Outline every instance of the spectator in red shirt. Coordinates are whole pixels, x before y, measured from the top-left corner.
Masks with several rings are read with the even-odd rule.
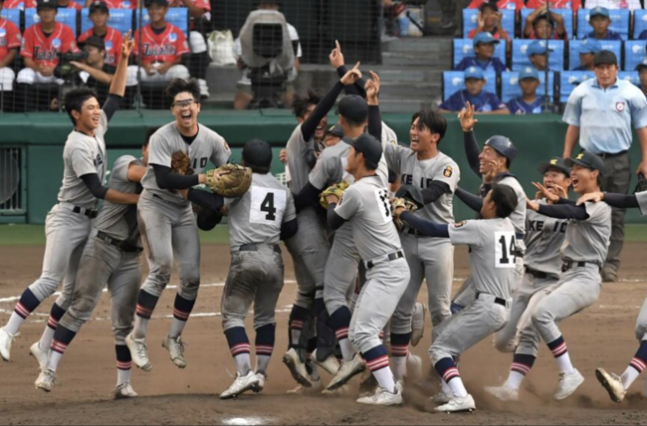
[[[529,39],[541,39],[568,40],[568,35],[564,23],[564,19],[562,15],[554,12],[547,13],[545,6],[534,11],[527,17],[524,30],[524,36]]]
[[[502,28],[501,23],[502,16],[496,4],[492,3],[484,3],[479,7],[478,24],[477,28],[471,31],[468,35],[469,39],[474,39],[475,35],[481,32],[490,32],[494,38],[500,40],[504,40],[508,42],[508,46],[510,46],[510,38],[506,31]]]
[[[17,9],[24,10],[27,8],[36,8],[37,4],[36,0],[7,0],[4,4],[4,8],[9,9]]]
[[[582,0],[550,0],[549,3],[551,8],[560,9],[572,9],[575,16],[578,10],[582,7]],[[528,0],[526,4],[527,8],[535,9],[539,8],[547,3],[546,0]]]
[[[497,0],[496,3],[499,9],[515,9],[518,11],[526,7],[524,0]],[[480,8],[481,5],[488,2],[495,2],[491,0],[472,0],[472,1],[467,8],[474,9]]]
[[[105,60],[106,64],[116,66],[120,57],[120,50],[123,40],[122,35],[116,30],[107,25],[110,14],[107,3],[97,0],[89,7],[89,19],[93,22],[94,26],[79,37],[79,45],[82,46],[89,37],[96,36],[104,40],[106,55]]]
[[[61,9],[75,9],[79,11],[83,9],[83,6],[76,2],[77,1],[69,0],[58,0],[58,7]]]
[[[0,18],[0,91],[12,91],[15,75],[12,66],[16,57],[18,49],[21,44],[21,36],[20,31],[16,25],[4,18]],[[2,11],[4,1],[0,0],[0,12]]]

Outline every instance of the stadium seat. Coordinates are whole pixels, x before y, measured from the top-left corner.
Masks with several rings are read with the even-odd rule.
[[[624,44],[625,62],[624,70],[629,71],[635,70],[636,66],[642,63],[647,63],[647,54],[646,50],[647,46],[647,40],[634,40],[630,41],[626,41]]]
[[[477,24],[479,9],[467,9],[463,9],[463,37],[468,39],[468,34],[477,27]],[[509,34],[511,38],[514,37],[515,31],[515,10],[504,9],[500,11],[503,13],[502,22],[503,29]]]
[[[590,71],[564,71],[560,73],[560,103],[566,103],[572,91],[576,88],[578,84],[591,78],[595,78],[594,72]]]
[[[501,100],[506,103],[522,94],[518,82],[519,72],[504,72],[501,76]],[[546,92],[545,83],[545,73],[539,72],[540,84],[537,90],[537,94],[540,96],[544,96]],[[554,92],[555,72],[549,72],[549,88],[548,93],[551,99],[551,103],[553,101],[555,90]]]
[[[19,9],[3,9],[0,15],[3,19],[4,18],[13,23],[20,29],[20,24],[21,10]]]
[[[129,9],[110,9],[110,16],[108,22],[108,26],[112,27],[124,35],[127,31],[132,29],[133,10]],[[93,25],[89,18],[89,9],[87,7],[81,11],[81,34],[92,28]]]
[[[634,12],[634,16],[633,39],[637,39],[641,33],[647,29],[647,10],[643,9],[636,9]]]
[[[457,66],[465,57],[474,56],[473,47],[473,41],[470,39],[454,39],[453,42],[454,46],[453,50],[454,54],[454,60],[453,67]],[[501,41],[495,48],[495,57],[498,57],[505,65],[506,61],[506,41]]]
[[[525,40],[515,39],[512,43],[512,70],[517,71],[522,68],[528,66],[532,66],[527,53],[528,46],[536,40]],[[549,40],[549,47],[553,49],[553,51],[549,53],[549,67],[553,70],[564,70],[564,41],[560,40]]]
[[[564,23],[567,34],[570,40],[573,36],[574,32],[573,17],[573,12],[569,9],[551,9],[552,12],[560,14],[564,17]],[[521,10],[522,31],[524,30],[525,24],[527,17],[536,9],[526,9]]]
[[[630,11],[627,9],[614,9],[610,10],[609,9],[611,21],[610,30],[614,31],[620,34],[623,40],[627,40],[628,38],[630,22]],[[589,24],[590,15],[590,10],[586,9],[579,9],[577,16],[578,21],[577,32],[577,39],[583,39],[592,31],[592,27]]]
[[[443,100],[445,100],[455,93],[460,90],[465,89],[464,78],[464,72],[460,71],[445,71],[443,74]],[[496,74],[492,70],[485,73],[486,83],[484,90],[494,93],[497,93],[496,86]]]
[[[86,3],[84,0],[73,0],[77,3],[83,7],[85,7]]]
[[[582,43],[582,40],[570,40],[569,43],[569,64],[568,69],[572,70],[576,68],[580,65],[579,56],[579,49]],[[615,53],[619,60],[621,60],[622,41],[600,41],[603,50],[609,50]]]
[[[76,36],[78,32],[77,25],[77,9],[59,9],[56,16],[56,20],[70,27],[74,32]],[[26,29],[41,21],[37,13],[36,8],[29,8],[25,10],[25,29]]]
[[[640,84],[640,77],[638,72],[636,71],[620,71],[618,75],[619,79],[628,81],[635,85],[639,86]]]
[[[169,8],[166,17],[166,21],[174,25],[184,32],[187,36],[189,33],[189,23],[188,8]],[[143,16],[144,25],[150,24],[150,18],[146,9],[145,11],[144,9]],[[135,13],[136,17],[136,28],[140,28],[140,18],[139,13]]]

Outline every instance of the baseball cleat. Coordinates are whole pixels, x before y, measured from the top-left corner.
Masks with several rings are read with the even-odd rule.
[[[430,400],[437,405],[443,405],[448,403],[454,398],[452,394],[448,394],[442,391],[437,394],[431,397]]]
[[[258,380],[258,384],[257,385],[253,390],[255,393],[259,393],[263,391],[264,389],[266,379],[267,381],[267,376],[263,373],[256,373],[256,376]]]
[[[321,393],[324,388],[322,380],[321,379],[316,381],[311,381],[311,387],[304,387],[300,385],[294,389],[287,391],[288,394],[307,395],[317,395]]]
[[[39,365],[39,368],[41,371],[45,369],[47,365],[49,355],[49,351],[44,351],[40,349],[39,342],[37,342],[32,345],[30,349],[30,353],[37,361]]]
[[[424,335],[425,325],[425,320],[427,311],[427,307],[422,303],[416,303],[414,309],[412,316],[412,328],[411,345],[415,347],[417,346]]]
[[[0,357],[3,361],[8,362],[10,361],[10,354],[12,346],[16,336],[12,335],[3,328],[0,328]]]
[[[228,399],[235,398],[247,391],[258,389],[259,383],[259,379],[254,371],[250,371],[247,375],[243,376],[239,373],[237,373],[237,377],[233,384],[224,392],[220,394],[220,399]]]
[[[179,336],[175,339],[168,336],[163,342],[162,346],[168,350],[170,355],[171,360],[178,368],[183,369],[187,366],[184,356],[184,345],[181,339],[181,336]]]
[[[309,379],[305,364],[301,359],[299,355],[295,349],[291,348],[283,357],[283,362],[288,368],[293,378],[301,385],[305,387],[311,387],[312,385]]]
[[[343,362],[338,372],[329,384],[326,389],[331,391],[343,386],[355,376],[365,371],[366,365],[363,360],[359,354],[355,354],[352,360]]]
[[[382,406],[403,405],[402,386],[400,382],[398,382],[395,387],[394,392],[390,392],[382,387],[378,387],[373,395],[368,396],[360,398],[355,402],[368,405],[378,405]]]
[[[145,372],[149,372],[153,369],[148,358],[146,339],[145,338],[139,339],[134,338],[131,333],[126,337],[125,342],[129,349],[131,353],[133,363],[139,368]]]
[[[46,392],[50,392],[52,388],[56,381],[56,372],[51,369],[46,369],[41,372],[38,378],[35,383],[36,389],[41,390]]]
[[[560,401],[565,399],[574,393],[577,389],[585,380],[583,376],[576,370],[572,374],[560,373],[560,380],[558,388],[554,396],[556,400]]]
[[[622,402],[626,394],[626,390],[625,390],[621,380],[616,374],[610,373],[612,374],[607,373],[604,369],[600,368],[596,370],[596,376],[601,385],[606,389],[610,397],[613,402],[618,403]]]
[[[513,389],[505,384],[497,387],[485,387],[485,391],[489,394],[493,396],[501,401],[508,402],[515,402],[519,400],[518,390]]]
[[[360,397],[369,396],[374,394],[379,385],[373,374],[370,371],[366,370],[362,374],[360,379],[359,394]]]
[[[476,409],[474,400],[472,396],[468,394],[465,398],[455,398],[450,401],[446,404],[435,408],[434,411],[439,412],[450,413],[471,412]]]
[[[125,382],[118,385],[117,386],[114,393],[114,399],[118,400],[121,399],[126,399],[135,398],[139,396],[133,389],[129,382]]]
[[[407,379],[414,382],[418,382],[422,380],[423,376],[423,367],[421,358],[413,354],[409,353],[406,360],[407,375]]]
[[[316,348],[310,356],[311,361],[331,375],[336,375],[341,365],[335,356],[331,355],[323,361],[319,361],[317,358],[317,350]]]

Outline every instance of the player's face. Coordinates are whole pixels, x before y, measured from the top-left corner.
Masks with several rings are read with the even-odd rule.
[[[485,146],[482,152],[479,156],[480,163],[479,170],[481,174],[485,175],[492,171],[492,165],[490,164],[492,161],[496,161],[501,165],[505,165],[506,159],[502,156],[495,150],[489,146]]]
[[[539,80],[537,80],[533,78],[526,78],[528,79],[524,79],[519,82],[522,93],[526,96],[531,96],[535,95],[540,83]]]
[[[485,80],[473,79],[468,79],[466,80],[465,81],[465,85],[467,90],[469,94],[473,96],[477,96],[480,95],[485,85]]]
[[[88,56],[87,55],[86,63],[91,66],[98,64],[104,59],[105,52],[101,50],[94,46],[89,46],[85,45],[84,50]]]
[[[496,12],[490,8],[488,7],[483,11],[482,15],[485,23],[485,27],[487,28],[491,28],[495,26],[498,20],[498,12]]]
[[[647,87],[647,70],[645,70],[640,72],[640,78],[641,86],[643,87]]]
[[[494,56],[495,46],[494,44],[490,43],[485,44],[481,43],[482,44],[477,45],[475,49],[475,53],[478,59],[487,60],[492,58]]]
[[[595,55],[592,53],[587,53],[585,54],[581,54],[579,55],[581,67],[582,66],[589,68],[593,63]]]
[[[149,14],[152,23],[164,22],[168,7],[156,4],[152,4],[148,9]]]
[[[328,122],[327,121],[327,117],[324,117],[316,128],[314,137],[318,140],[321,140],[325,138],[325,134],[327,127]],[[303,117],[303,121],[307,120],[315,109],[317,105],[309,105],[306,112]]]
[[[610,19],[603,16],[598,15],[590,20],[590,24],[593,28],[596,34],[605,34],[607,31],[611,23]]]
[[[561,193],[555,187],[561,187],[568,191],[568,189],[571,185],[571,179],[562,172],[556,169],[548,169],[544,174],[543,185],[551,192],[559,195]]]
[[[547,55],[535,54],[537,55],[532,55],[530,58],[531,63],[539,70],[545,70],[547,66]]]
[[[105,11],[95,11],[94,13],[90,15],[90,19],[93,23],[95,27],[99,27],[102,28],[106,26],[109,18],[109,14],[104,12]]]
[[[613,84],[616,80],[618,72],[618,66],[614,65],[603,64],[595,67],[595,74],[598,81],[601,86],[607,87]]]
[[[197,124],[197,120],[202,106],[193,98],[192,94],[185,92],[176,94],[172,108],[172,113],[176,119],[176,123],[178,127],[188,130],[194,129]]]
[[[534,26],[536,38],[539,39],[543,39],[552,38],[554,29],[552,25],[545,19],[540,19]]]
[[[101,115],[101,107],[98,101],[95,97],[92,97],[85,101],[82,106],[80,112],[74,111],[72,112],[76,120],[76,127],[81,130],[87,133],[93,132],[95,130],[99,127]]]
[[[583,194],[589,191],[593,184],[597,179],[599,173],[590,169],[574,164],[572,168],[571,175],[571,179],[574,191],[579,194]]]
[[[358,158],[357,158],[359,154],[356,153],[353,147],[351,147],[348,153],[347,158],[347,164],[345,170],[350,174],[355,174],[353,173],[357,170],[358,164]]]
[[[420,118],[418,117],[412,124],[410,131],[410,145],[411,149],[415,152],[424,151],[430,149],[434,141],[434,134],[425,126],[420,126]]]
[[[45,8],[38,12],[38,16],[40,17],[42,23],[46,24],[50,24],[54,22],[57,14],[57,10],[55,9],[49,8]]]

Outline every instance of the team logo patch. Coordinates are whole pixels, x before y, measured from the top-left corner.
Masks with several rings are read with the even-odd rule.
[[[583,152],[579,154],[576,158],[577,160],[581,160],[584,156],[584,153]]]
[[[456,223],[452,224],[452,227],[456,229],[459,228],[460,228],[467,224],[468,221],[463,221]]]
[[[105,44],[106,50],[112,50],[114,46],[112,42],[113,41],[106,41]]]
[[[450,166],[448,166],[444,169],[443,174],[446,178],[450,178],[453,174],[453,168]]]
[[[61,40],[58,38],[54,38],[52,41],[52,46],[57,49],[61,47]]]
[[[625,109],[625,102],[621,101],[617,102],[616,103],[616,111],[619,112],[623,112]]]
[[[551,165],[556,165],[558,161],[558,159],[552,159],[550,162]]]
[[[229,151],[230,149],[229,144],[228,146],[227,142],[225,142],[224,145],[226,151]]]
[[[178,41],[177,40],[178,37],[176,33],[171,33],[169,37],[169,41],[172,42]]]
[[[5,37],[6,35],[6,30],[4,28],[0,28],[0,37]]]

